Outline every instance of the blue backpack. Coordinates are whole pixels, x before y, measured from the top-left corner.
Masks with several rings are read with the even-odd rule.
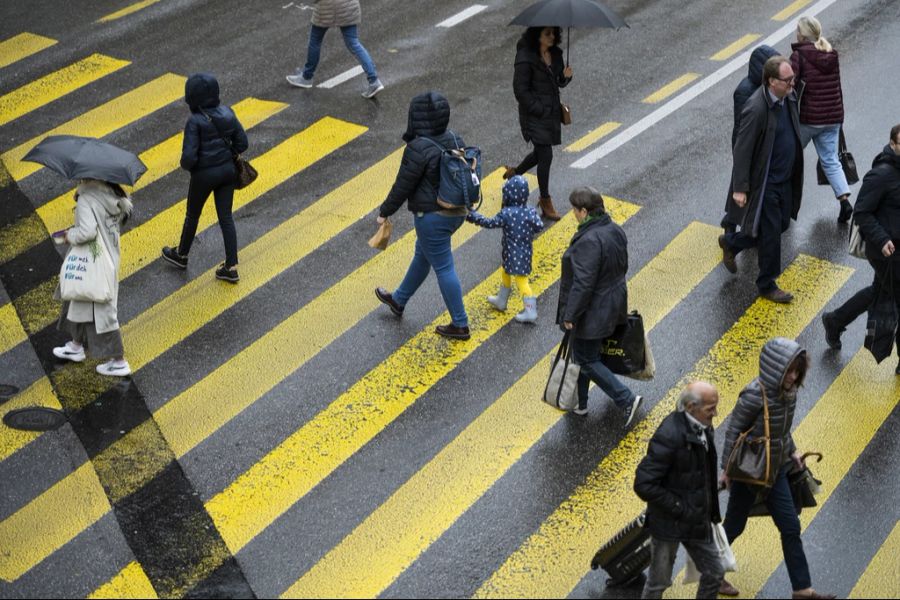
[[[437,204],[443,208],[450,209],[465,207],[473,208],[480,199],[481,172],[481,152],[479,148],[474,146],[460,147],[457,136],[451,131],[456,148],[448,149],[429,137],[421,136],[429,141],[441,150],[440,169],[440,181],[437,193]]]

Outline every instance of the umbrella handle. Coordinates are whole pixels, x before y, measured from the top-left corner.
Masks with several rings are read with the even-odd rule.
[[[570,41],[571,31],[571,27],[567,27],[567,38],[566,59],[566,67],[570,66],[569,57]]]

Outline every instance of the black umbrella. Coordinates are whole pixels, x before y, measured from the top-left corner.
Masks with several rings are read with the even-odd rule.
[[[566,63],[569,63],[569,44],[570,28],[576,27],[613,28],[617,29],[628,26],[624,19],[608,7],[595,0],[541,0],[527,8],[508,24],[529,27],[567,27],[567,44]]]
[[[28,152],[22,160],[39,163],[70,179],[94,179],[119,184],[133,185],[147,169],[140,159],[132,153],[94,138],[66,135],[48,136]]]

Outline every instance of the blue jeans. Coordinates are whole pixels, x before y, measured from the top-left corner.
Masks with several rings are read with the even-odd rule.
[[[813,141],[824,171],[832,188],[836,198],[851,192],[839,160],[839,138],[840,124],[820,126],[815,126],[800,124],[800,136],[802,145],[805,149],[811,139]]]
[[[393,292],[392,297],[399,305],[404,306],[425,280],[430,270],[434,269],[442,296],[450,314],[453,326],[468,327],[468,318],[465,310],[461,285],[454,266],[451,245],[451,235],[465,222],[465,217],[447,217],[434,212],[416,214],[414,221],[417,239],[416,240],[414,256],[405,276],[399,287]]]
[[[801,539],[801,527],[789,486],[787,474],[791,467],[790,463],[781,468],[771,489],[766,498],[766,504],[780,533],[783,555],[793,590],[797,591],[811,587],[811,578]],[[756,495],[759,488],[749,486],[740,482],[732,482],[726,515],[723,525],[730,545],[744,531],[751,507],[755,502]]]
[[[600,361],[600,351],[604,342],[600,339],[580,339],[576,338],[573,347],[573,359],[580,367],[580,372],[577,384],[577,390],[580,409],[587,409],[589,385],[592,380],[604,393],[612,399],[617,407],[623,410],[627,410],[634,400],[635,394],[611,371]]]
[[[366,73],[369,84],[375,82],[378,78],[374,64],[368,52],[359,40],[356,24],[340,28],[346,46],[350,52],[354,54]],[[322,43],[328,28],[312,25],[309,37],[307,59],[303,73],[305,79],[312,79],[319,62]]]

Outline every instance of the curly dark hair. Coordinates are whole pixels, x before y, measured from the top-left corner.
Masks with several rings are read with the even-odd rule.
[[[540,47],[540,36],[545,27],[528,27],[521,37],[522,40],[529,49],[537,52]],[[559,45],[561,41],[561,27],[549,27],[553,30],[554,36],[554,47]]]

